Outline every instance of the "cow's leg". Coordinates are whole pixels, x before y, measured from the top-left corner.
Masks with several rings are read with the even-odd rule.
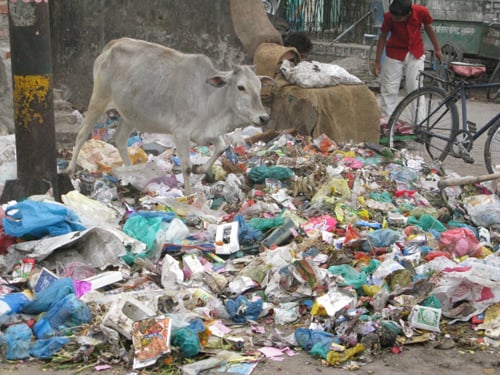
[[[190,146],[190,138],[181,134],[177,134],[174,136],[176,147],[176,151],[180,162],[181,170],[183,176],[184,182],[184,186],[185,194],[187,195],[191,194],[191,184],[190,177],[192,169],[191,164],[189,152]]]
[[[75,172],[78,156],[79,153],[83,145],[87,139],[95,125],[106,109],[107,104],[106,100],[102,99],[101,95],[98,94],[98,90],[94,89],[89,105],[87,112],[81,126],[76,138],[75,145],[73,152],[72,157],[67,168],[64,173],[71,174]]]
[[[212,166],[219,157],[224,151],[227,147],[227,146],[222,137],[218,137],[215,142],[214,144],[214,148],[213,152],[211,156],[201,167],[196,167],[198,168],[194,169],[194,173],[205,174],[207,174]]]
[[[128,138],[133,129],[133,127],[125,119],[121,118],[120,123],[117,127],[115,131],[114,138],[115,144],[117,148],[122,159],[123,164],[128,166],[132,164],[128,153]]]

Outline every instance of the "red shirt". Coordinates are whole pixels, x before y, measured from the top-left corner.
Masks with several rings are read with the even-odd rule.
[[[390,36],[386,44],[386,55],[391,58],[403,61],[408,51],[414,55],[418,60],[424,53],[424,45],[421,32],[422,25],[431,24],[433,20],[428,9],[420,5],[412,5],[412,15],[404,21],[400,22],[393,22],[390,12],[384,13],[384,20],[381,29],[385,34],[390,32]]]

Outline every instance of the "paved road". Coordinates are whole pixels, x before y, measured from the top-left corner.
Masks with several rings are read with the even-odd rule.
[[[462,176],[478,176],[488,174],[484,161],[484,144],[488,134],[483,134],[474,144],[472,151],[471,151],[475,161],[473,164],[467,164],[462,159],[458,159],[448,156],[443,165],[448,174],[455,172]],[[471,95],[467,101],[467,116],[468,120],[476,123],[478,129],[485,124],[496,114],[500,111],[500,101],[493,102],[485,100],[484,93],[475,95]],[[457,106],[459,109],[460,119],[462,118],[461,109],[461,102],[457,102]],[[376,99],[380,99],[379,94]]]
[[[476,176],[483,175],[488,173],[485,166],[483,152],[484,154],[484,144],[488,134],[483,134],[474,144],[472,152],[475,161],[474,164],[466,164],[463,160],[450,157],[445,160],[444,166],[446,170],[452,170],[463,176],[469,175]],[[468,120],[476,123],[478,129],[485,124],[496,114],[500,111],[500,104],[497,102],[490,102],[472,97],[467,100],[467,114]]]

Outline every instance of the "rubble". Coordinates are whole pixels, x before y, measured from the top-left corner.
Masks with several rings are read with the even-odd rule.
[[[108,137],[114,122],[103,119],[103,131],[82,150],[81,163],[86,168],[73,178],[74,189],[58,203],[48,194],[6,204],[0,210],[1,290],[0,304],[1,348],[7,360],[41,358],[57,367],[61,359],[77,368],[91,355],[97,365],[120,365],[130,369],[167,368],[178,374],[198,374],[207,369],[226,371],[232,366],[249,375],[263,358],[282,358],[303,350],[327,366],[341,366],[354,360],[360,366],[386,349],[396,351],[411,343],[434,341],[438,346],[444,337],[455,345],[467,345],[454,329],[465,321],[478,346],[500,347],[500,251],[500,212],[497,193],[488,182],[440,188],[438,182],[447,176],[442,169],[420,164],[410,153],[400,154],[369,144],[337,144],[323,135],[315,140],[290,131],[252,132],[251,137],[233,133],[233,144],[212,168],[212,176],[197,179],[192,196],[183,196],[179,164],[170,142],[146,135],[134,135],[130,152],[140,156],[132,167],[121,167]],[[210,149],[192,147],[193,160],[200,165],[210,153]]]

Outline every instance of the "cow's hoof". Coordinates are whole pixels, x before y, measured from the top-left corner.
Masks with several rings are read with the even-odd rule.
[[[202,165],[193,165],[191,169],[191,172],[195,174],[204,174],[202,167]]]
[[[212,170],[213,169],[209,169],[209,170],[204,176],[203,181],[206,183],[214,183],[216,182],[215,175]]]

